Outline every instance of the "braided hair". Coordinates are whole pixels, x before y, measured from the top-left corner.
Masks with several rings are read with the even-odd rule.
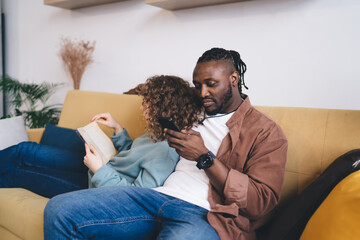
[[[239,53],[233,50],[226,50],[222,48],[213,48],[209,50],[208,50],[198,59],[197,64],[200,63],[212,61],[226,60],[230,60],[232,63],[235,69],[239,74],[238,89],[241,95],[242,93],[242,86],[243,86],[247,89],[249,88],[245,85],[244,76],[245,71],[246,73],[247,67],[245,63],[244,63],[240,57]]]

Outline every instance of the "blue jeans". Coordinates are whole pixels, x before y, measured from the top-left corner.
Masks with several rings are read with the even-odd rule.
[[[79,152],[73,152],[66,150],[33,142],[23,142],[0,151],[0,187],[5,187],[10,188],[19,187],[27,189],[38,194],[49,198],[62,193],[87,188],[88,184],[87,168],[83,162],[84,155]]]
[[[59,195],[51,199],[46,206],[44,216],[44,228],[45,240],[58,239],[123,239],[130,240],[135,239],[144,240],[149,239],[186,240],[190,239],[194,240],[207,239],[205,240],[219,239],[217,233],[209,224],[206,217],[208,210],[170,196],[168,196],[151,189],[136,187],[105,187],[101,188],[82,190]]]

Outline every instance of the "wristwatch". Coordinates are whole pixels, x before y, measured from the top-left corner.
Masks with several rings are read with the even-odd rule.
[[[209,152],[200,156],[196,165],[199,169],[206,169],[212,166],[215,158],[215,156],[210,150]]]

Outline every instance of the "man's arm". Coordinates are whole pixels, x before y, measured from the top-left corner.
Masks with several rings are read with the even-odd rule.
[[[241,214],[251,219],[255,219],[270,211],[278,201],[283,180],[283,176],[286,159],[287,142],[285,136],[278,131],[281,129],[274,129],[267,133],[262,132],[262,136],[258,136],[247,154],[246,164],[242,170],[230,169],[224,165],[221,161],[215,158],[213,165],[205,171],[209,178],[210,182],[215,188],[219,195],[223,196],[225,205],[230,205],[234,203],[237,205]],[[169,145],[175,148],[180,155],[189,160],[195,161],[203,154],[209,150],[205,147],[200,134],[194,131],[183,131],[179,133],[168,131],[168,137]]]

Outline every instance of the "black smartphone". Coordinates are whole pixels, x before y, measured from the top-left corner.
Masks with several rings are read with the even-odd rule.
[[[179,129],[172,118],[170,117],[158,117],[158,121],[162,127],[162,128],[166,128],[176,131],[180,131]]]

